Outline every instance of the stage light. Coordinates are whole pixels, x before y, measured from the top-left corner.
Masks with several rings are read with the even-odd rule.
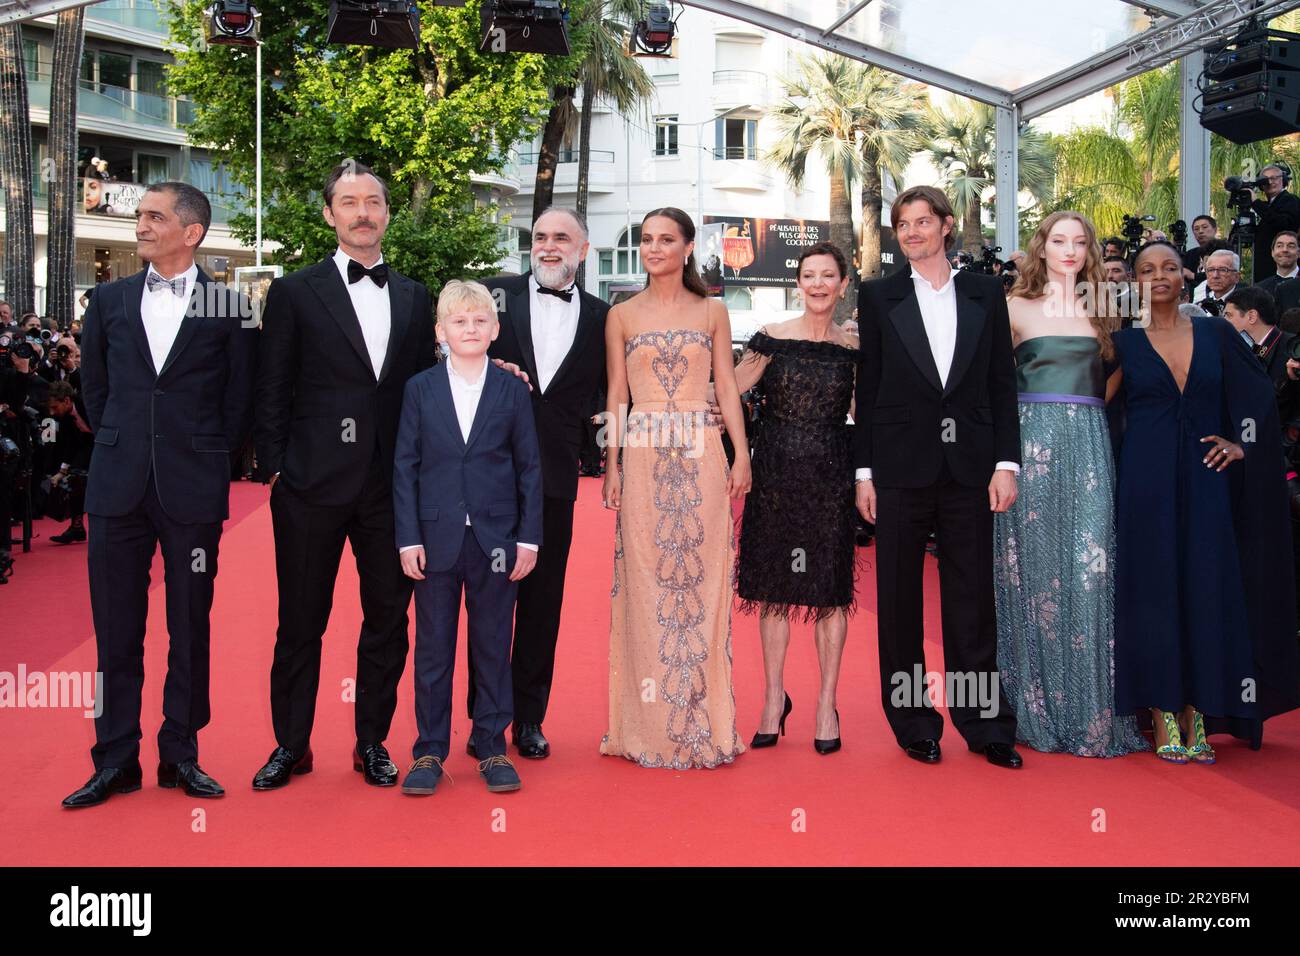
[[[334,43],[375,46],[394,49],[405,48],[416,49],[419,44],[419,6],[407,0],[331,0],[327,42]]]
[[[503,53],[534,53],[568,55],[570,51],[566,25],[568,20],[567,6],[559,0],[482,0],[480,12],[483,37],[479,48],[480,52]]]
[[[207,30],[207,42],[212,45],[232,45],[257,46],[260,34],[260,12],[247,0],[217,0],[203,11]]]
[[[653,4],[647,10],[646,19],[635,22],[632,33],[632,51],[635,55],[666,56],[670,55],[675,35],[675,19],[668,4]]]

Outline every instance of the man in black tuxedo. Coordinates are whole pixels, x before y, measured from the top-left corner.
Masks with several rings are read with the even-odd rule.
[[[1253,200],[1252,208],[1258,216],[1254,242],[1254,282],[1258,283],[1276,272],[1276,266],[1271,254],[1274,239],[1281,230],[1300,231],[1300,198],[1286,190],[1291,178],[1289,170],[1277,165],[1268,165],[1261,170],[1264,196]]]
[[[602,388],[605,375],[604,322],[610,306],[575,286],[576,270],[588,252],[587,228],[574,211],[550,207],[533,223],[530,274],[485,281],[497,302],[502,327],[488,354],[523,367],[534,387],[531,396],[541,454],[543,490],[543,543],[535,571],[519,583],[512,661],[514,712],[513,741],[523,757],[545,758],[551,750],[542,730],[551,689],[578,480],[579,454],[593,396]],[[472,715],[474,694],[471,684],[468,709]]]
[[[1256,283],[1256,287],[1276,298],[1280,289],[1300,275],[1300,270],[1297,266],[1297,261],[1300,257],[1300,239],[1295,231],[1283,230],[1274,237],[1271,253],[1275,268],[1275,273]]]
[[[950,716],[971,750],[984,753],[991,763],[1018,769],[1023,761],[1015,750],[1015,716],[1002,693],[997,671],[993,562],[993,513],[1007,510],[1015,502],[1020,453],[1016,382],[1007,305],[998,279],[951,269],[944,253],[953,243],[953,212],[941,190],[919,185],[899,194],[891,210],[892,225],[911,268],[860,286],[858,310],[860,353],[855,406],[856,507],[876,527],[879,641],[882,695],[886,714],[899,745],[912,757],[928,764],[939,761],[942,719],[925,698],[922,582],[927,536],[933,528],[938,534],[944,660],[953,687],[973,676],[980,700],[948,700]]]
[[[1244,338],[1260,360],[1273,383],[1278,403],[1279,417],[1284,429],[1293,428],[1297,412],[1298,389],[1300,385],[1289,378],[1287,368],[1291,343],[1296,337],[1276,327],[1277,309],[1271,296],[1259,287],[1240,286],[1226,299],[1224,316]]]
[[[381,242],[390,218],[388,186],[365,165],[350,161],[333,169],[325,184],[323,216],[336,231],[339,247],[334,256],[272,282],[265,302],[254,439],[261,476],[270,481],[279,601],[278,627],[270,679],[272,719],[277,746],[252,782],[255,790],[278,789],[312,768],[311,734],[320,675],[320,656],[345,539],[357,562],[363,618],[357,652],[354,766],[372,786],[394,786],[399,774],[385,747],[408,650],[408,610],[413,590],[398,561],[391,487],[397,429],[406,380],[434,363],[436,350],[431,296],[425,286],[398,273],[383,262]]]
[[[197,765],[197,733],[209,722],[209,619],[222,523],[228,515],[230,454],[246,437],[251,417],[257,334],[248,300],[208,278],[193,259],[211,221],[208,199],[191,185],[170,182],[151,185],[137,207],[138,255],[150,265],[133,277],[97,286],[83,319],[81,376],[85,409],[95,444],[84,501],[89,518],[89,586],[102,681],[102,703],[92,755],[96,774],[63,803],[73,809],[101,803],[114,793],[138,791],[142,778],[139,755],[143,652],[152,558],[160,543],[164,560],[169,650],[163,702],[164,719],[158,735],[158,784],[197,797],[219,797],[225,791]]]

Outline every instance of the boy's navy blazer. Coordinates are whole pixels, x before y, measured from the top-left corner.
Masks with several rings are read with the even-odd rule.
[[[450,570],[460,554],[468,516],[479,545],[490,559],[499,547],[512,568],[518,541],[542,546],[542,484],[540,456],[528,385],[490,362],[468,441],[463,440],[451,392],[447,360],[413,376],[406,385],[397,438],[393,485],[397,546],[424,545],[427,571]]]

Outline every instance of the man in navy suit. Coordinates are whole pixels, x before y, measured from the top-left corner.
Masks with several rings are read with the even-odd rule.
[[[138,206],[136,231],[139,255],[150,264],[142,273],[97,287],[83,319],[81,376],[84,402],[95,445],[84,501],[89,518],[89,585],[100,672],[102,713],[96,720],[95,775],[63,803],[74,809],[101,803],[114,793],[138,791],[142,778],[139,757],[143,656],[151,562],[160,543],[164,560],[169,652],[159,735],[158,785],[199,797],[220,797],[224,790],[197,765],[197,732],[209,722],[209,619],[222,523],[228,516],[231,452],[243,443],[251,424],[257,333],[248,300],[204,275],[193,259],[212,219],[205,194],[187,184],[168,182],[151,185]]]
[[[437,307],[439,339],[449,345],[449,360],[411,378],[406,387],[396,446],[392,488],[398,552],[404,573],[415,581],[416,627],[415,676],[417,740],[402,792],[412,795],[432,795],[441,777],[450,745],[452,679],[462,587],[467,608],[474,728],[467,748],[479,759],[478,769],[492,793],[520,789],[519,777],[505,751],[505,732],[513,717],[511,666],[512,622],[518,582],[534,568],[542,538],[542,468],[528,385],[488,361],[488,347],[500,331],[492,293],[479,283],[452,280],[442,289]]]

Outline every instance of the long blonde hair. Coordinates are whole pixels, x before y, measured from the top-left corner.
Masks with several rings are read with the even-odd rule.
[[[1089,310],[1089,319],[1096,333],[1101,355],[1105,360],[1113,359],[1114,351],[1111,333],[1116,326],[1116,318],[1110,314],[1111,297],[1105,294],[1108,286],[1102,262],[1102,250],[1097,238],[1095,227],[1086,216],[1076,211],[1062,210],[1051,214],[1044,218],[1028,244],[1024,259],[1008,298],[1021,297],[1031,300],[1041,298],[1046,293],[1047,269],[1044,254],[1046,243],[1055,225],[1066,219],[1078,222],[1084,230],[1088,245],[1084,266],[1076,278],[1076,282],[1085,283],[1092,291],[1092,304]]]

